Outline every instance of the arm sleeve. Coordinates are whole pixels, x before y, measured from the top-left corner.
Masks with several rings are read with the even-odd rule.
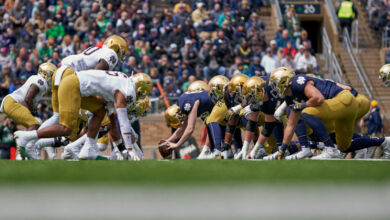
[[[130,121],[129,121],[126,108],[118,108],[116,109],[119,123],[122,136],[125,146],[127,149],[131,149],[133,148],[133,144],[131,138],[131,134],[133,130],[131,127]]]

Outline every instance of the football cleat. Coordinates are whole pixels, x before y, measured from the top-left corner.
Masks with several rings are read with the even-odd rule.
[[[234,158],[234,153],[233,155],[232,149],[227,149],[229,150],[222,151],[221,155],[223,159],[230,159]]]
[[[44,147],[45,150],[48,156],[48,159],[51,160],[55,160],[56,158],[56,149],[53,147]]]
[[[17,131],[15,132],[14,133],[14,138],[16,141],[16,143],[19,155],[21,156],[22,160],[24,160],[28,157],[28,153],[26,147],[27,143],[31,141],[37,139],[37,135],[36,131]],[[35,144],[35,141],[34,142]]]
[[[342,159],[343,157],[343,156],[339,150],[337,148],[333,147],[325,147],[321,154],[313,157],[310,159],[315,160],[319,160],[336,159]]]
[[[295,153],[291,155],[285,157],[286,160],[297,160],[307,158],[309,158],[313,156],[311,149],[307,147],[302,147],[301,151]]]
[[[385,137],[385,141],[381,144],[381,148],[383,149],[383,159],[390,159],[390,137]]]
[[[21,146],[17,146],[17,151],[19,156],[21,160],[26,160],[27,158],[27,154],[25,148],[26,147]]]
[[[263,160],[277,160],[279,155],[279,151],[277,151],[265,157],[263,157]]]
[[[36,160],[40,160],[42,159],[40,153],[40,148],[38,149],[35,145],[36,141],[34,140],[32,141],[31,141],[27,143],[25,148],[26,154],[29,159]]]
[[[141,159],[141,157],[136,150],[132,149],[128,149],[127,152],[128,150],[128,160],[136,161],[140,161]]]
[[[198,156],[197,159],[204,159],[205,155],[210,153],[210,148],[208,146],[204,145],[201,152]]]
[[[242,151],[237,152],[239,153],[235,155],[234,159],[236,160],[240,160],[240,159],[244,160],[248,159],[248,150],[249,146],[244,144],[241,150]]]
[[[264,157],[268,155],[267,154],[264,148],[260,145],[256,144],[250,153],[250,158],[253,159],[259,159]]]
[[[101,155],[99,153],[97,146],[97,144],[93,144],[85,142],[85,143],[80,152],[78,156],[80,160],[99,160],[101,159]]]
[[[212,152],[211,152],[205,156],[205,159],[209,159],[207,160],[214,159],[221,159],[221,151],[220,151],[216,149]]]

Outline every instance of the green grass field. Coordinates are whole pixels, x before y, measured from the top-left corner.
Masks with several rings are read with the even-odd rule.
[[[312,161],[308,160],[294,161],[247,161],[219,160],[209,161],[187,160],[174,160],[172,161],[142,161],[138,162],[120,161],[0,161],[0,184],[64,183],[90,183],[145,184],[192,184],[229,183],[233,184],[246,183],[263,183],[267,184],[284,183],[327,183],[331,184],[348,183],[390,183],[390,161]]]
[[[252,161],[216,160],[210,161],[188,160],[175,160],[171,161],[142,161],[138,162],[122,161],[0,161],[0,207],[7,207],[0,210],[1,219],[130,219],[203,219],[389,219],[390,213],[388,207],[390,203],[390,161],[313,161],[309,160],[295,161]]]

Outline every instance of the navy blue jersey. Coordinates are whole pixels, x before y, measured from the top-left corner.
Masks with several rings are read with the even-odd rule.
[[[237,105],[234,100],[234,98],[230,96],[229,92],[227,92],[227,96],[226,96],[227,98],[225,100],[225,104],[229,110],[232,106],[233,107]]]
[[[358,94],[357,90],[355,90],[352,86],[348,86],[352,89],[349,91],[353,94],[352,95],[356,97]]]
[[[277,97],[275,98],[271,93],[272,89],[270,85],[269,84],[269,77],[267,76],[263,76],[261,77],[265,82],[266,80],[266,85],[264,89],[265,90],[265,94],[268,96],[268,100],[265,102],[260,106],[255,104],[256,105],[251,105],[251,110],[257,112],[257,111],[261,111],[266,114],[273,115],[275,111],[278,106],[283,100]]]
[[[268,100],[262,104],[261,111],[266,114],[273,115],[275,111],[278,106],[283,100],[277,97],[275,98],[271,93],[272,89],[270,85],[269,84],[269,78],[270,77],[266,76],[261,77],[266,81],[265,91],[265,95],[266,93],[268,97]]]
[[[211,100],[210,96],[209,96],[207,91],[203,91],[205,92],[186,93],[181,95],[179,98],[178,104],[181,112],[187,115],[190,113],[196,101],[199,100],[200,102],[197,113],[197,116],[202,118],[203,121],[208,115],[209,115],[212,110],[214,106],[214,104]]]
[[[308,100],[304,92],[305,87],[308,81],[312,81],[314,82],[314,86],[319,90],[324,97],[326,99],[330,99],[334,97],[340,92],[344,89],[338,86],[335,82],[328,80],[324,80],[304,75],[305,74],[297,74],[293,79],[293,81],[291,85],[291,96],[287,96],[286,98],[287,104],[294,104],[294,101],[300,102],[304,102]]]

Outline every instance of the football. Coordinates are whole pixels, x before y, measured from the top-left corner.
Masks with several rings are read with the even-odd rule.
[[[162,157],[167,159],[171,157],[173,149],[172,151],[172,149],[168,149],[168,145],[167,145],[165,140],[160,140],[158,144],[158,149]]]

